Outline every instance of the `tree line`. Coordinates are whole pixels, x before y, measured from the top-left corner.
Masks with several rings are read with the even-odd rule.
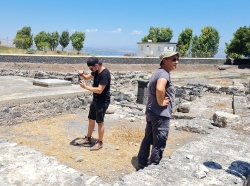
[[[179,34],[177,43],[177,49],[181,56],[184,57],[190,56],[195,57],[204,57],[202,58],[214,57],[218,52],[219,43],[220,37],[218,30],[210,26],[208,26],[201,29],[201,34],[198,36],[193,34],[193,30],[190,28],[186,28]],[[225,52],[227,58],[245,58],[250,56],[250,27],[240,27],[233,35],[233,39],[229,43],[225,43]],[[164,27],[153,27],[151,26],[149,30],[148,35],[144,36],[141,40],[143,42],[148,42],[149,39],[153,42],[170,42],[173,36],[173,32],[170,27],[162,28]]]
[[[177,44],[178,42],[177,49],[182,57],[192,56],[193,57],[214,57],[218,52],[219,43],[220,37],[218,30],[210,26],[202,27],[200,36],[193,35],[193,30],[190,28],[186,28],[179,34]],[[85,37],[85,32],[79,32],[75,31],[71,36],[67,30],[63,30],[60,36],[57,31],[51,33],[43,31],[39,32],[34,38],[34,42],[38,50],[46,51],[48,49],[55,51],[59,44],[62,46],[62,51],[68,46],[71,40],[72,47],[78,52],[83,48]],[[250,56],[250,27],[243,26],[237,29],[229,43],[225,43],[225,52],[227,58],[245,58]],[[173,32],[170,27],[153,27],[151,26],[148,34],[141,39],[142,42],[148,42],[148,40],[152,40],[152,42],[170,42],[173,36]],[[13,44],[15,44],[16,48],[24,49],[28,49],[32,46],[33,42],[33,36],[31,33],[31,27],[24,27],[20,30],[18,30],[14,39]]]
[[[37,48],[37,50],[44,51],[48,49],[52,51],[55,51],[59,44],[62,46],[62,51],[69,45],[70,41],[75,51],[76,49],[79,54],[79,52],[83,47],[84,42],[85,38],[85,33],[83,32],[79,32],[75,31],[71,36],[67,30],[63,30],[60,36],[57,31],[51,33],[43,31],[39,32],[34,38],[34,42]],[[13,41],[13,44],[15,44],[16,48],[23,49],[28,49],[32,46],[33,42],[33,36],[31,33],[31,27],[23,27],[22,29],[17,31],[16,35]]]

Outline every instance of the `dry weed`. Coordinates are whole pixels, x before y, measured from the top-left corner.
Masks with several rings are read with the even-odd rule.
[[[229,79],[218,79],[220,80],[216,80],[216,84],[221,85],[228,86],[232,85],[232,81]]]
[[[219,107],[227,108],[229,106],[227,104],[218,102],[213,103],[214,106]]]

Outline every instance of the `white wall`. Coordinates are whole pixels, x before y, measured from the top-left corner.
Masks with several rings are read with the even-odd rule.
[[[174,51],[176,51],[176,44],[178,43],[138,43],[138,45],[137,56],[142,57],[157,57],[164,51],[168,48]]]

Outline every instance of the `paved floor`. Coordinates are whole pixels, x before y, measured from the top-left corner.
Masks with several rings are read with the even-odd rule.
[[[32,78],[28,78],[16,76],[1,76],[0,79],[0,101],[11,100],[16,99],[27,98],[53,95],[60,94],[66,94],[71,93],[82,92],[87,91],[83,89],[78,85],[65,85],[56,87],[54,86],[49,87],[45,87],[34,85],[33,84],[34,79]]]

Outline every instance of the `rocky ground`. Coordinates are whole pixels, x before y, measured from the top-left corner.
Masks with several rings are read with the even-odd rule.
[[[87,118],[88,108],[77,114],[63,115],[53,118],[49,118],[20,124],[12,126],[0,126],[0,138],[6,139],[10,142],[19,144],[7,144],[6,140],[1,140],[0,146],[1,152],[0,174],[3,173],[0,180],[0,183],[12,183],[9,185],[19,185],[24,182],[26,185],[50,183],[54,185],[55,181],[62,179],[62,185],[85,185],[87,183],[94,184],[94,180],[98,178],[96,185],[107,184],[116,185],[146,185],[167,185],[161,178],[157,179],[157,175],[162,173],[162,168],[149,168],[143,172],[135,173],[137,160],[136,156],[138,152],[139,146],[144,133],[145,123],[143,114],[143,110],[134,110],[128,107],[123,107],[119,105],[111,105],[116,108],[114,113],[106,115],[105,125],[106,129],[105,134],[104,147],[100,151],[94,152],[89,151],[89,147],[84,147],[74,146],[74,140],[86,134],[87,126]],[[160,166],[167,170],[176,169],[179,173],[172,177],[166,176],[168,185],[193,185],[230,185],[242,183],[240,176],[233,176],[225,182],[222,171],[226,171],[225,167],[219,168],[218,164],[229,167],[232,162],[240,163],[247,170],[241,174],[246,177],[250,169],[249,164],[240,153],[245,153],[245,158],[249,158],[249,142],[245,135],[250,135],[245,132],[239,140],[233,141],[228,140],[228,148],[234,153],[225,153],[225,148],[221,146],[221,152],[219,146],[224,143],[227,138],[234,139],[241,134],[242,130],[234,133],[227,129],[225,133],[220,130],[215,129],[210,124],[206,129],[210,135],[215,131],[214,135],[207,136],[203,134],[176,130],[178,123],[183,123],[183,120],[172,120],[169,138],[166,149],[164,153],[164,163]],[[210,83],[227,86],[232,85],[232,77],[240,79],[244,82],[249,82],[249,69],[240,69],[236,66],[231,66],[226,70],[221,70],[215,65],[190,65],[186,66],[180,64],[177,70],[172,73],[175,84],[184,85],[188,83]],[[193,110],[189,114],[189,116],[199,117],[210,121],[213,113],[213,109],[219,109],[231,112],[231,97],[226,95],[206,95],[203,99],[199,99],[194,102],[192,106]],[[0,63],[0,68],[5,69],[18,68],[33,70],[58,71],[65,72],[74,71],[71,64],[64,65],[31,64],[25,63],[21,64]],[[150,73],[158,67],[158,65],[125,65],[103,64],[112,71],[141,71]],[[203,167],[204,171],[198,171],[203,168],[197,169],[196,176],[198,178],[197,182],[188,181],[187,173],[194,170],[202,162],[207,162],[207,166],[210,172],[211,177],[207,176],[210,182],[198,180],[208,171]],[[35,162],[50,161],[54,164],[59,164],[65,178],[60,178],[55,176],[54,171],[59,175],[61,169],[52,167],[46,167],[46,171]],[[27,180],[34,180],[26,183],[24,178],[11,177],[12,174],[20,175],[20,170],[26,170]],[[137,112],[138,118],[133,121],[126,120],[124,116],[131,112]],[[214,155],[218,157],[220,153],[226,156],[216,159],[221,162],[211,163]],[[149,178],[147,182],[136,182],[141,177]],[[88,69],[80,65],[75,64],[73,68],[80,69]],[[12,164],[8,169],[8,174],[4,169],[5,164]],[[25,165],[21,160],[22,155],[29,166]],[[65,180],[67,171],[72,176]],[[179,169],[186,169],[186,173],[183,175]],[[95,140],[97,136],[96,130],[93,135]],[[57,158],[51,160],[45,157],[52,157]],[[7,151],[7,146],[14,151]],[[44,174],[39,173],[39,169],[44,171]],[[205,144],[207,144],[205,150],[202,150]],[[186,161],[194,162],[188,165]],[[181,182],[174,182],[178,178]],[[221,101],[215,101],[217,97]],[[202,120],[197,123],[205,123]],[[177,165],[173,164],[176,159]],[[28,159],[33,158],[34,162]],[[168,164],[169,159],[173,160]],[[43,175],[38,179],[39,174]],[[211,148],[216,153],[212,153]],[[214,170],[209,169],[214,166]],[[19,147],[24,146],[22,150]],[[242,148],[237,147],[238,144]],[[229,156],[239,157],[233,158]],[[179,174],[180,177],[175,177]],[[33,154],[38,157],[30,155]],[[184,159],[180,160],[182,156]]]

